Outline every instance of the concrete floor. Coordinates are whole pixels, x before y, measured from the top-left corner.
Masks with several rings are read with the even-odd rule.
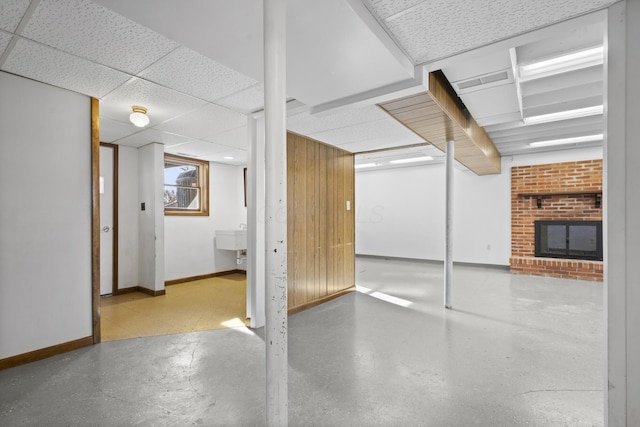
[[[442,264],[357,258],[357,284],[365,288],[289,318],[290,398],[290,426],[602,426],[602,356],[603,348],[602,283],[515,276],[503,270],[465,266],[454,268],[453,312],[442,309]],[[264,424],[264,345],[262,339],[248,329],[239,328],[109,342],[0,372],[0,426],[63,425],[227,426]]]

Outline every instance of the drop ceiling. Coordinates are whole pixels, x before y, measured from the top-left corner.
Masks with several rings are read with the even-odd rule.
[[[356,153],[422,144],[424,140],[381,111],[376,104],[423,91],[423,73],[441,68],[475,119],[486,129],[502,156],[571,147],[529,149],[529,142],[602,132],[602,115],[524,127],[522,117],[581,106],[602,104],[602,65],[524,83],[517,82],[517,66],[603,43],[603,10],[614,1],[588,0],[522,2],[517,0],[395,0],[291,0],[287,2],[287,95],[301,106],[287,120],[291,130]],[[188,7],[175,0],[0,0],[0,70],[96,97],[101,101],[101,140],[135,148],[154,142],[164,144],[165,151],[235,165],[246,163],[246,115],[263,108],[262,59],[262,2],[254,0],[196,1]],[[127,120],[133,104],[146,106],[152,123],[145,129],[136,128]],[[443,156],[431,147],[405,150],[433,153],[436,163]],[[482,84],[472,86],[474,78]]]

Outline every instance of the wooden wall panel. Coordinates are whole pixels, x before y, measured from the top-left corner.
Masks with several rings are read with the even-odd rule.
[[[288,298],[290,311],[298,311],[340,294],[355,285],[355,254],[354,239],[355,227],[354,204],[354,155],[345,151],[299,135],[289,133],[287,155],[288,217]],[[350,210],[346,209],[348,199],[351,206]]]

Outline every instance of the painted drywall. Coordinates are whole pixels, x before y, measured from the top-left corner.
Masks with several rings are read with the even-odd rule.
[[[640,426],[640,359],[640,285],[640,198],[637,193],[640,182],[640,120],[640,85],[637,77],[640,73],[640,59],[636,42],[640,39],[640,1],[629,1],[615,3],[609,8],[605,71],[606,83],[605,90],[607,118],[605,132],[606,153],[604,186],[605,295],[604,304],[607,327],[605,334],[607,347],[605,377],[603,381],[605,404],[605,427]]]
[[[139,276],[139,248],[138,244],[139,234],[139,180],[138,173],[139,157],[137,148],[119,146],[119,168],[118,172],[119,186],[118,191],[119,195],[118,200],[118,287],[121,289],[138,286]]]
[[[139,269],[139,286],[155,291],[164,291],[164,207],[163,203],[164,181],[164,156],[163,145],[155,143],[140,147],[138,155],[139,201],[145,205],[145,210],[140,209],[138,217],[139,225],[138,231]]]
[[[443,164],[360,171],[356,173],[356,254],[434,260],[444,260],[445,198],[445,170]],[[454,169],[454,261],[459,262],[508,266],[510,254],[510,167],[515,166],[602,158],[602,148],[590,148],[578,150],[566,150],[534,155],[507,157],[502,159],[502,175],[477,176],[471,172]]]
[[[236,251],[215,249],[215,230],[236,229],[247,222],[246,209],[244,205],[244,186],[243,167],[222,164],[211,162],[210,167],[210,215],[194,217],[180,216],[166,216],[164,221],[165,229],[165,274],[166,280],[172,280],[186,278],[218,272],[246,268],[246,259],[240,266],[236,262]]]
[[[0,192],[3,201],[0,205],[0,359],[75,340],[92,335],[91,298],[91,158],[90,99],[86,96],[0,72]]]
[[[265,126],[264,116],[258,117],[248,116],[248,129],[247,178],[247,204],[251,207],[247,211],[248,238],[247,259],[247,314],[252,328],[257,328],[265,325],[265,280],[266,276],[265,263],[266,252],[265,247],[265,222],[264,218],[265,206]]]

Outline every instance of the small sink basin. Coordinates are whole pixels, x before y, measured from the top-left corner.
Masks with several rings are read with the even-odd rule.
[[[242,230],[239,229],[235,230],[215,230],[216,240],[216,249],[235,250],[246,250],[247,246],[247,230],[245,229]]]

